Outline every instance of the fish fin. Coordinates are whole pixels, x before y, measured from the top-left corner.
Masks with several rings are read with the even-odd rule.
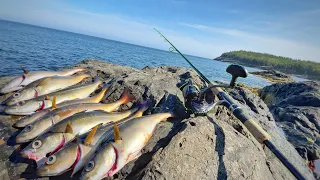
[[[45,100],[50,100],[50,97],[47,95],[45,95]]]
[[[24,68],[25,67],[20,66],[24,73],[25,74],[30,74],[30,72]]]
[[[85,139],[84,142],[85,145],[91,145],[91,143],[95,134],[96,134],[96,132],[100,124],[99,124],[95,126],[90,132]]]
[[[120,136],[120,132],[118,127],[116,123],[114,123],[114,140],[117,144],[117,142],[121,142],[122,140]]]
[[[130,93],[128,88],[125,88],[120,98],[121,105],[122,104],[126,104],[131,101],[135,100],[135,97]]]
[[[56,96],[55,94],[52,100],[52,105],[51,109],[56,109],[57,108],[56,103]]]
[[[51,78],[49,77],[47,78],[46,78],[39,83],[38,86],[43,86],[49,84]]]
[[[65,130],[65,133],[73,134],[73,131],[72,126],[70,122],[69,120]]]

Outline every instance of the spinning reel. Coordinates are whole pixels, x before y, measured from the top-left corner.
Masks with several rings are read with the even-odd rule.
[[[232,75],[232,78],[229,84],[210,85],[200,90],[194,82],[190,79],[184,84],[180,87],[180,89],[183,93],[184,98],[185,102],[185,106],[189,111],[197,116],[204,116],[216,105],[221,103],[220,101],[216,102],[214,102],[216,94],[215,94],[210,90],[213,88],[234,88],[235,86],[236,81],[238,77],[247,78],[248,74],[247,70],[242,66],[238,65],[229,65],[225,71]]]

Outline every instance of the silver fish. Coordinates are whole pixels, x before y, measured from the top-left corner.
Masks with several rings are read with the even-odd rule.
[[[55,126],[61,121],[68,117],[80,112],[86,111],[102,110],[106,112],[111,112],[116,110],[121,104],[125,104],[129,102],[130,101],[134,100],[134,97],[129,94],[128,89],[125,89],[122,95],[119,100],[112,103],[104,104],[96,103],[74,104],[76,105],[67,106],[60,108],[54,110],[32,123],[27,126],[17,135],[16,140],[17,143],[22,143],[31,141],[49,128],[53,126]]]
[[[32,142],[26,148],[21,151],[21,155],[26,158],[32,159],[36,161],[40,161],[41,159],[45,158],[47,154],[52,154],[61,149],[64,145],[68,143],[77,137],[82,135],[86,133],[95,126],[99,124],[106,124],[112,122],[116,122],[129,116],[138,110],[140,108],[136,107],[122,112],[111,113],[100,111],[85,112],[76,114],[65,119],[56,125],[51,128]]]
[[[55,108],[52,107],[48,109],[44,109],[40,111],[34,113],[30,115],[25,116],[19,119],[18,120],[13,126],[13,127],[18,128],[23,128],[32,123],[36,121],[40,118],[47,114],[49,112],[53,111],[54,109],[72,105],[76,104],[91,103],[99,103],[103,98],[110,85],[105,85],[103,88],[97,95],[90,97],[82,99],[78,99],[67,101],[64,102],[57,105],[56,106]]]
[[[81,178],[82,179],[99,180],[105,177],[111,177],[116,173],[125,165],[129,162],[135,159],[141,155],[141,149],[146,145],[148,141],[151,137],[155,129],[156,125],[167,118],[172,117],[172,113],[160,113],[137,118],[129,121],[122,125],[118,128],[116,124],[114,126],[114,141],[105,144],[100,148],[96,154],[86,165],[82,173]]]
[[[86,74],[81,74],[83,75],[71,76],[60,76],[46,77],[41,79],[35,83],[32,83],[28,85],[24,88],[20,90],[20,91],[13,94],[6,102],[7,105],[13,105],[21,101],[30,100],[28,99],[36,98],[39,96],[45,95],[58,90],[61,90],[68,87],[76,84],[80,82],[84,79],[90,77],[90,76]]]
[[[96,150],[106,138],[111,136],[113,131],[113,124],[107,124],[109,125],[97,127],[100,125],[95,126],[90,132],[74,141],[70,143],[57,152],[48,157],[44,165],[41,165],[37,170],[37,176],[54,176],[59,175],[69,170],[72,170],[72,176],[82,168],[93,155]],[[148,107],[148,105],[146,105],[141,108],[135,113],[131,116],[118,122],[118,125],[122,124],[132,119],[136,118],[141,117],[143,113]]]
[[[102,82],[97,77],[94,82],[89,84],[79,85],[71,87],[55,92],[51,93],[47,95],[36,98],[22,102],[20,102],[16,105],[11,106],[7,106],[4,111],[5,113],[13,115],[27,115],[39,111],[43,109],[50,108],[52,105],[52,100],[55,95],[56,97],[56,104],[58,104],[65,101],[77,99],[82,99],[88,97],[91,93],[95,91]]]
[[[37,80],[45,77],[54,76],[68,76],[84,70],[85,69],[78,68],[80,69],[74,69],[63,71],[40,71],[30,72],[24,69],[23,68],[24,74],[13,79],[2,87],[0,90],[0,93],[4,94],[7,93],[19,90],[31,83]]]

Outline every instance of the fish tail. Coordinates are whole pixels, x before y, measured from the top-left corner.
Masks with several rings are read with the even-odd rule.
[[[135,97],[130,93],[128,88],[125,88],[119,100],[121,104],[126,104],[131,101],[135,100]]]
[[[182,103],[178,97],[172,94],[169,94],[167,91],[166,93],[157,105],[159,106],[154,108],[154,113],[159,113],[164,114],[164,117],[170,118],[174,118],[183,119],[188,117],[187,113]]]
[[[151,102],[152,101],[148,100],[144,102],[139,104],[139,108],[137,112],[135,113],[135,117],[141,117],[146,110],[148,110],[151,104]]]
[[[97,75],[94,80],[94,83],[98,83],[96,84],[101,85],[103,83]]]
[[[135,113],[132,114],[129,118],[131,117],[131,119],[134,118],[141,117],[146,110],[150,107],[151,102],[148,100],[146,101],[141,101],[133,108],[132,109],[136,111],[135,112]],[[136,110],[135,109],[138,109]]]
[[[170,118],[175,118],[179,117],[176,112],[176,109],[171,109],[171,110],[166,113],[168,113]]]
[[[78,83],[82,81],[84,79],[90,77],[90,75],[86,74],[82,74],[75,76],[71,76],[73,77],[72,82],[78,82]]]
[[[76,76],[80,78],[78,79],[84,80],[82,79],[88,78],[91,76],[88,74],[82,74],[80,75]]]
[[[145,100],[147,101],[141,102],[138,104],[139,110],[137,110],[143,113],[144,112],[149,108],[151,104],[150,100]]]
[[[73,69],[67,70],[62,72],[61,75],[67,76],[72,75],[78,72],[84,71],[86,69],[80,68],[76,68],[78,69]]]
[[[160,122],[163,122],[168,120],[170,118],[177,118],[178,117],[174,111],[170,111],[163,113],[159,113],[161,114],[160,117],[162,118],[156,119]]]
[[[102,100],[106,92],[110,87],[110,84],[107,84],[103,86],[101,90],[94,98],[94,102],[98,103],[99,102]]]

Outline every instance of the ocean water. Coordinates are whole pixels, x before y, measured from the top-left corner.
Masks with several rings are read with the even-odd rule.
[[[0,77],[7,76],[17,75],[22,73],[20,66],[24,67],[30,71],[43,70],[56,70],[60,68],[74,64],[85,59],[97,59],[122,65],[126,65],[140,69],[146,66],[161,66],[166,65],[190,67],[181,56],[175,53],[120,42],[79,34],[46,28],[18,23],[0,20]],[[231,76],[225,70],[229,64],[204,58],[192,56],[187,56],[193,64],[211,80],[230,82]],[[261,78],[250,75],[246,79],[240,78],[238,81],[250,86],[259,87],[270,85],[267,81]],[[248,72],[257,71],[258,69],[247,67]],[[159,41],[163,42],[163,40],[159,38]]]

